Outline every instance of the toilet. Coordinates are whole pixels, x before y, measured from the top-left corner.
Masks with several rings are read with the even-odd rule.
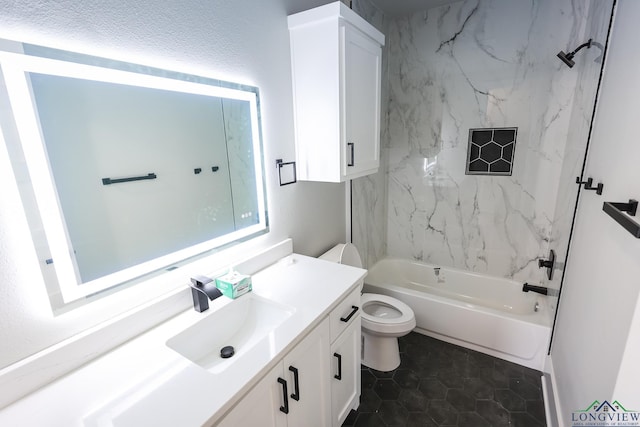
[[[408,305],[390,296],[370,293],[363,293],[361,297],[362,351],[362,364],[376,370],[386,372],[396,369],[400,364],[398,337],[406,335],[416,326],[416,322],[414,312]],[[321,259],[361,268],[362,264],[361,259],[356,247],[351,243],[339,244],[320,256]]]

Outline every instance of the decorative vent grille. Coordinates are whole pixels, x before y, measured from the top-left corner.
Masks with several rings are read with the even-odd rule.
[[[517,127],[511,128],[481,128],[469,130],[469,136],[466,174],[471,175],[511,175],[516,141]]]

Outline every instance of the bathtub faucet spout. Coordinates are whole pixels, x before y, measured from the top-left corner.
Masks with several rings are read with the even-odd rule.
[[[524,292],[528,292],[530,291],[538,293],[543,295],[547,295],[548,293],[548,289],[549,288],[540,286],[530,285],[528,283],[524,283],[523,286],[522,291]]]

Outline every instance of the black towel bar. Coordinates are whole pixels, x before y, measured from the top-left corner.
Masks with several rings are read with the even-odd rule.
[[[156,179],[157,177],[155,173],[149,173],[148,175],[142,176],[131,177],[114,179],[110,178],[102,178],[102,181],[103,185],[108,185],[118,183],[122,183],[126,182],[143,180]]]
[[[637,200],[630,199],[628,203],[604,202],[603,207],[603,211],[605,212],[621,225],[635,237],[640,239],[640,224],[633,220],[631,217],[636,215],[638,204]],[[624,213],[628,213],[628,215]]]

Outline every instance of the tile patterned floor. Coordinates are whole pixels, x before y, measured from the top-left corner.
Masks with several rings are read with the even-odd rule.
[[[385,373],[362,367],[362,391],[360,407],[350,413],[343,426],[365,426],[369,427],[406,426],[434,427],[439,426],[478,427],[545,427],[545,418],[540,376],[540,372],[412,332],[400,340],[401,365],[396,371]]]

